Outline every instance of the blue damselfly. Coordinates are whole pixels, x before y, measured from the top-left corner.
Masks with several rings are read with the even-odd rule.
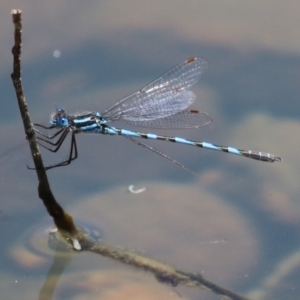
[[[184,166],[175,160],[155,149],[134,138],[139,138],[161,140],[195,146],[212,150],[215,150],[238,155],[262,161],[273,162],[282,160],[281,158],[265,152],[238,149],[233,147],[221,146],[209,143],[190,140],[178,137],[163,136],[151,133],[144,133],[131,131],[110,126],[109,123],[113,121],[122,120],[132,125],[149,128],[170,129],[196,128],[210,124],[212,120],[206,113],[195,110],[187,109],[194,101],[196,97],[194,93],[188,89],[197,82],[208,66],[207,61],[203,58],[192,57],[172,69],[140,90],[119,101],[102,113],[96,112],[90,112],[72,115],[66,113],[64,109],[58,108],[55,113],[51,116],[51,126],[47,127],[40,124],[35,124],[36,128],[37,138],[41,146],[53,152],[57,152],[60,148],[68,134],[71,133],[71,144],[69,157],[62,162],[46,167],[49,169],[70,164],[78,155],[75,135],[79,133],[93,133],[113,135],[122,135],[139,145],[152,151],[168,159],[174,163],[190,171]],[[58,129],[53,135],[45,134],[44,130]]]

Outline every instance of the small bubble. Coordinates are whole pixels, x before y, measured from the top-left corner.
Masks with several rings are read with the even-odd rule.
[[[53,51],[53,54],[54,58],[59,58],[61,55],[61,51],[57,50]]]

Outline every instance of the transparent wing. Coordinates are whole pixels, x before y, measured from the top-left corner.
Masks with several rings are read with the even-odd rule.
[[[161,97],[161,93],[153,94],[150,101],[142,106],[137,106],[131,107],[124,112],[124,110],[122,114],[121,118],[128,122],[140,122],[152,120],[166,117],[172,115],[185,109],[193,103],[196,97],[192,91],[187,90],[177,91],[175,90],[168,93],[164,92],[164,98]],[[159,103],[159,106],[153,107],[153,102]]]
[[[202,58],[198,58],[194,57],[189,59],[178,65],[139,91],[121,100],[105,111],[102,116],[108,121],[119,120],[124,120],[129,123],[144,127],[179,128],[179,124],[175,125],[176,119],[181,121],[181,128],[187,128],[203,126],[203,123],[195,125],[183,124],[191,120],[195,121],[196,117],[188,118],[184,118],[183,115],[189,115],[185,113],[180,117],[173,119],[173,127],[170,126],[171,119],[169,117],[183,111],[191,105],[195,99],[194,93],[188,90],[192,85],[196,83],[207,68],[208,64],[206,60]],[[166,122],[155,122],[157,119],[169,118]],[[204,118],[198,118],[198,122],[203,121]]]
[[[143,127],[152,128],[175,129],[179,129],[196,128],[210,124],[212,120],[206,113],[193,110],[189,111],[190,110],[185,110],[164,118],[150,119],[146,121],[133,120],[129,121],[127,120],[126,122],[133,125]]]

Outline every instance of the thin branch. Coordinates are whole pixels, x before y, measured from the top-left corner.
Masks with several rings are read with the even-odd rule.
[[[26,136],[29,143],[32,156],[39,182],[38,191],[40,199],[42,200],[47,209],[48,213],[52,216],[57,227],[66,232],[71,236],[76,234],[77,230],[74,224],[71,216],[64,212],[61,206],[56,201],[51,191],[39,148],[36,139],[35,132],[33,128],[23,90],[21,79],[21,61],[22,39],[22,27],[21,10],[12,10],[12,16],[14,27],[14,45],[12,49],[13,59],[13,72],[11,75],[17,98],[22,119]]]

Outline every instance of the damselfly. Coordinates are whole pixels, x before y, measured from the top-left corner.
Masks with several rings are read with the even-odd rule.
[[[79,133],[93,133],[124,136],[135,143],[160,155],[189,171],[186,167],[175,160],[155,149],[134,138],[140,138],[169,141],[238,155],[262,161],[273,162],[282,160],[281,158],[265,152],[238,149],[233,147],[221,146],[209,143],[190,140],[178,137],[163,136],[151,133],[144,133],[131,131],[110,126],[109,123],[113,121],[122,120],[132,125],[151,128],[168,129],[196,128],[207,125],[213,121],[206,113],[195,110],[187,109],[194,101],[196,97],[194,93],[188,89],[195,84],[208,67],[207,61],[203,58],[192,57],[183,62],[140,90],[119,101],[102,113],[96,112],[91,112],[71,115],[66,113],[64,109],[58,108],[55,113],[51,116],[51,126],[47,127],[40,124],[35,124],[35,126],[46,130],[57,129],[57,131],[52,135],[45,134],[45,132],[36,128],[37,138],[41,146],[53,152],[57,152],[60,148],[68,134],[71,133],[71,145],[68,159],[54,165],[49,166],[45,169],[50,169],[55,167],[66,166],[76,159],[78,155],[75,135]]]

